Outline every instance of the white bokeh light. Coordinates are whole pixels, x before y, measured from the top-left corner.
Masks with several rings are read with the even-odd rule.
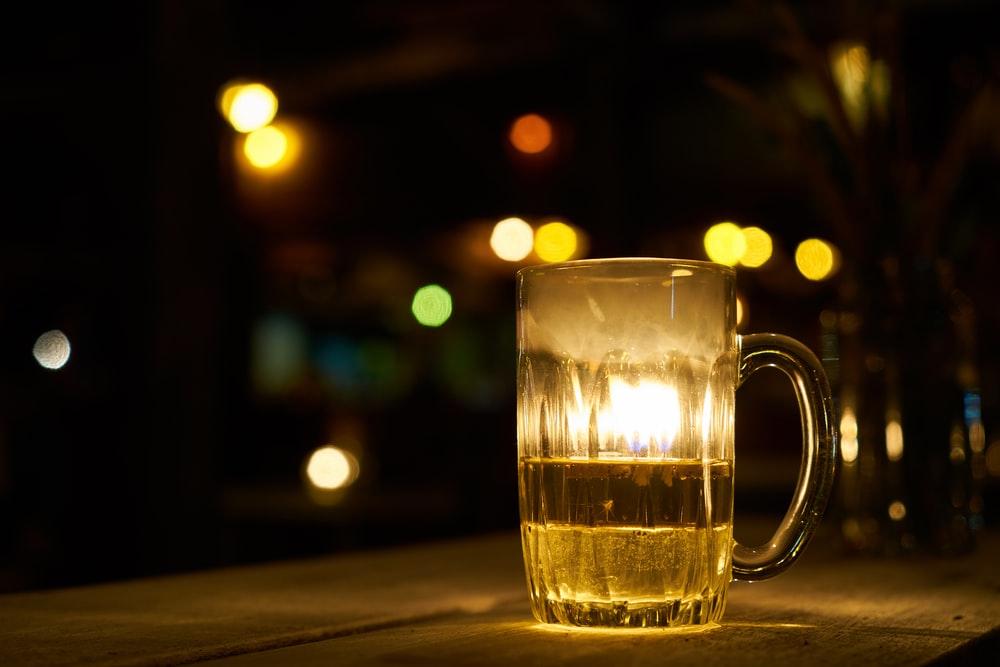
[[[357,458],[349,452],[340,448],[332,446],[324,446],[311,453],[306,465],[306,474],[309,481],[316,488],[327,491],[342,488],[354,482],[357,477],[359,470]]]
[[[534,232],[530,224],[520,218],[512,217],[499,221],[494,227],[490,240],[490,245],[494,252],[500,259],[511,262],[517,262],[526,258],[532,252],[534,241]]]
[[[61,330],[50,330],[40,335],[35,342],[32,352],[34,357],[42,367],[53,370],[62,368],[68,362],[71,351],[70,341]]]

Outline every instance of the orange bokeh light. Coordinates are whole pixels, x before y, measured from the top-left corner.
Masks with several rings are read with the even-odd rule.
[[[552,144],[552,127],[549,121],[537,114],[532,113],[521,116],[512,124],[509,136],[510,142],[518,151],[528,154],[536,154],[544,151]]]

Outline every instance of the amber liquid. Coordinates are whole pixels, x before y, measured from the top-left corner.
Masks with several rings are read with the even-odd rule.
[[[704,624],[721,618],[727,589],[731,576],[732,530],[732,463],[725,461],[668,460],[647,462],[583,459],[555,459],[523,458],[519,464],[522,538],[533,611],[538,620],[589,626],[676,626]]]

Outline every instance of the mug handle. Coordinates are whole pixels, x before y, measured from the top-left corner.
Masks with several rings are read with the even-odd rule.
[[[828,381],[820,362],[806,346],[790,337],[769,333],[740,336],[741,354],[738,388],[748,377],[761,368],[772,367],[779,369],[791,380],[799,406],[803,437],[802,461],[797,484],[791,504],[779,527],[768,542],[758,547],[748,547],[735,542],[733,556],[733,574],[737,580],[756,581],[772,577],[782,572],[795,562],[810,539],[824,512],[833,484],[837,463],[837,438],[832,397]]]

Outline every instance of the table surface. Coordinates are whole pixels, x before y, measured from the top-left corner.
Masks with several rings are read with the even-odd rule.
[[[814,548],[793,568],[776,579],[753,584],[733,583],[723,624],[697,633],[650,630],[579,630],[538,624],[530,617],[518,537],[506,534],[381,551],[60,590],[0,596],[0,665],[155,665],[205,661],[222,665],[478,664],[600,665],[615,664],[831,664],[966,664],[1000,656],[1000,536],[986,535],[975,553],[956,559],[837,559]]]

